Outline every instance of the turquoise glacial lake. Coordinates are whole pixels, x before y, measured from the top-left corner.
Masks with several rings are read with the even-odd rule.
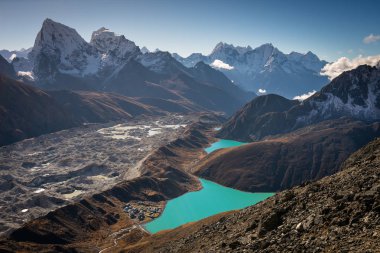
[[[240,146],[248,143],[243,142],[240,142],[232,140],[221,139],[218,141],[213,143],[210,147],[204,149],[208,153],[210,153],[216,150],[224,148]]]
[[[253,193],[245,192],[226,187],[204,179],[200,179],[203,188],[199,191],[187,193],[174,199],[168,201],[162,214],[156,219],[146,224],[145,227],[150,233],[155,233],[163,230],[175,228],[189,222],[193,222],[222,212],[240,209],[253,205],[275,194],[273,193]]]

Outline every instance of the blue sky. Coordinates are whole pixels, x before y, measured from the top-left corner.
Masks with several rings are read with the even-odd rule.
[[[250,45],[254,47],[270,42],[286,53],[293,51],[306,52],[310,50],[322,58],[331,61],[343,56],[353,58],[360,54],[365,56],[380,54],[380,31],[380,0],[343,1],[269,0],[256,1],[208,0],[103,0],[1,0],[0,5],[0,26],[1,32],[0,49],[16,49],[32,46],[36,35],[44,19],[49,18],[75,28],[88,42],[93,31],[103,26],[125,36],[140,46],[147,46],[150,50],[159,49],[177,53],[186,56],[193,52],[210,53],[214,46],[221,41],[238,45]],[[370,43],[364,43],[363,39],[370,34],[374,35]]]

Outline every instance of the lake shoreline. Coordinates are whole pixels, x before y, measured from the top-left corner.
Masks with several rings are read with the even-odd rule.
[[[167,201],[161,214],[155,219],[144,224],[143,225],[144,229],[151,234],[154,234],[163,230],[173,229],[188,223],[198,221],[211,216],[224,212],[240,210],[256,204],[269,197],[273,196],[276,193],[256,193],[246,192],[227,187],[202,178],[198,178],[202,185],[202,189],[196,191],[188,192],[174,199]]]

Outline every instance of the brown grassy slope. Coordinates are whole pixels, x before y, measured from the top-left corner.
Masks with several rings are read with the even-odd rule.
[[[292,133],[268,140],[261,141],[238,147],[217,151],[204,158],[195,169],[195,175],[214,181],[223,185],[251,192],[271,192],[286,189],[300,184],[307,181],[314,180],[336,173],[341,165],[352,153],[380,135],[380,123],[371,124],[347,119],[340,119],[320,123],[313,126],[304,128]]]
[[[65,110],[49,95],[43,91],[4,76],[0,76],[0,146],[8,144],[17,141],[46,133],[57,131],[80,125],[80,122],[73,117]]]
[[[67,111],[74,117],[82,122],[88,122],[95,123],[113,121],[111,120],[128,119],[142,114],[149,115],[158,115],[163,112],[153,107],[139,102],[132,98],[116,94],[90,91],[75,91],[63,90],[61,91],[48,91],[49,94]]]

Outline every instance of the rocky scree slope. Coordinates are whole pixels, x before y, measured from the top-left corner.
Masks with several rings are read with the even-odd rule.
[[[355,153],[348,158],[338,173],[315,182],[309,183],[281,192],[270,198],[256,205],[242,210],[216,216],[185,226],[169,231],[156,234],[134,245],[124,248],[123,252],[245,252],[249,251],[268,252],[377,252],[380,247],[380,169],[380,140],[377,139]]]

